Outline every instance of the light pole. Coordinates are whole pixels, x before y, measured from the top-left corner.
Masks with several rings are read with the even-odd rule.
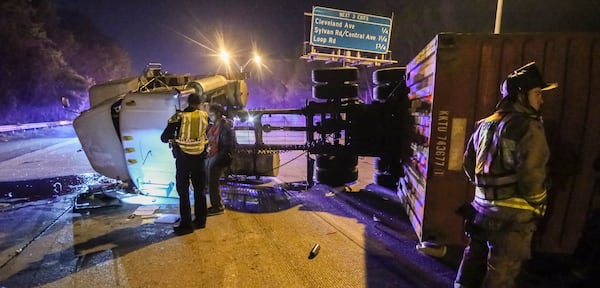
[[[259,55],[255,55],[254,57],[247,60],[245,64],[240,67],[240,73],[243,73],[248,64],[252,61],[256,62],[254,63],[256,64],[260,64],[261,60],[261,57]]]
[[[237,61],[234,60],[236,59],[232,59],[228,52],[225,50],[221,50],[219,56],[221,60],[226,66],[228,76],[232,76],[236,78],[240,77],[245,78],[243,79],[248,78],[249,74],[245,71],[248,65],[252,62],[256,64],[260,64],[262,60],[260,56],[261,55],[256,54],[251,58],[248,59],[244,64],[240,66]],[[232,67],[230,66],[230,62],[231,62],[235,65],[236,69],[239,69],[239,75],[231,74],[229,74],[233,71],[229,69]],[[229,61],[232,60],[234,61]]]
[[[498,0],[497,3],[497,7],[495,23],[494,34],[498,34],[500,33],[501,25],[502,14],[503,6],[503,0]]]

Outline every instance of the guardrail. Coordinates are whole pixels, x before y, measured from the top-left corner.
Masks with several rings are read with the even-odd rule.
[[[58,126],[71,125],[73,121],[69,120],[64,120],[60,121],[49,122],[35,123],[28,123],[24,124],[8,125],[0,126],[0,133],[12,132],[30,130],[37,129],[54,127]]]

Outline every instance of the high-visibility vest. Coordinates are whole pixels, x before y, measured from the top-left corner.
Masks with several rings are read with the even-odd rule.
[[[192,155],[198,155],[203,153],[208,142],[206,133],[208,124],[208,116],[206,112],[201,110],[197,110],[190,112],[180,112],[178,117],[181,121],[177,138],[175,140],[182,152]]]

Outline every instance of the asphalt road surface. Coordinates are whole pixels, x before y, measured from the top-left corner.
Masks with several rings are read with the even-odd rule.
[[[13,203],[5,201],[0,208],[0,287],[450,287],[455,271],[453,265],[421,254],[414,249],[418,240],[398,205],[358,190],[370,182],[372,173],[372,159],[360,158],[361,177],[355,185],[346,189],[317,185],[309,189],[300,185],[306,176],[305,157],[300,157],[281,168],[279,178],[223,182],[223,189],[227,207],[226,214],[209,217],[206,228],[183,236],[174,235],[171,228],[174,224],[155,223],[158,216],[178,215],[178,206],[173,199],[116,193],[110,195],[122,198],[119,206],[73,211],[74,196],[85,189],[41,200]],[[0,168],[16,158],[35,153],[72,161],[71,165],[88,173],[89,163],[77,153],[77,144],[72,137],[34,137],[39,144],[26,144],[20,155],[3,156]],[[148,216],[132,215],[141,206],[155,206],[156,210]],[[301,152],[282,153],[282,163],[297,157]],[[66,172],[54,165],[54,169],[40,169],[38,173]],[[309,260],[309,253],[316,243],[320,249],[315,257]],[[44,159],[45,163],[54,163],[53,159]],[[11,148],[0,148],[3,154]]]
[[[359,180],[351,186],[335,188],[323,185],[306,187],[306,156],[300,151],[281,153],[282,166],[277,178],[248,179],[240,178],[223,180],[222,190],[227,210],[225,214],[208,218],[207,227],[182,236],[173,235],[172,223],[159,223],[162,218],[178,216],[178,199],[126,193],[121,189],[112,189],[114,182],[94,174],[70,126],[58,128],[0,135],[0,287],[191,287],[452,287],[462,247],[451,247],[442,259],[424,255],[415,250],[418,240],[402,208],[393,199],[394,191],[374,193],[361,188],[372,188],[373,158],[359,157]],[[530,262],[525,270],[525,287],[599,287],[572,283],[598,283],[596,275],[586,281],[572,282],[568,259],[539,257]],[[104,193],[88,194],[90,187],[105,187]],[[315,257],[308,257],[317,243],[320,249]],[[93,209],[83,209],[83,204],[105,207]],[[578,267],[587,270],[594,267]]]

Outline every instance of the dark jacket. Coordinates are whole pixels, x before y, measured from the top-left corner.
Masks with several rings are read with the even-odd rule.
[[[229,165],[231,161],[232,154],[235,144],[235,136],[233,130],[233,124],[231,120],[225,117],[222,117],[209,127],[207,132],[209,149],[208,157],[215,157],[220,164]]]

